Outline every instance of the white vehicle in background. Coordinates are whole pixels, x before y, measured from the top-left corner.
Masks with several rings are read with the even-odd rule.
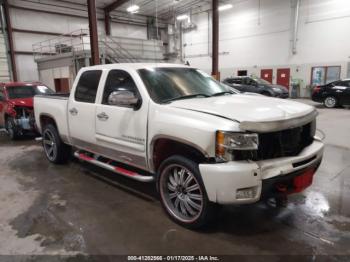
[[[185,66],[169,64],[115,64],[84,68],[79,72],[69,97],[56,95],[36,96],[34,101],[36,122],[43,138],[43,146],[48,160],[54,163],[63,163],[68,161],[72,147],[76,157],[114,172],[142,182],[156,181],[162,205],[169,216],[179,224],[192,228],[204,225],[210,217],[216,205],[249,204],[270,197],[284,197],[288,194],[302,191],[312,183],[313,176],[321,162],[324,144],[315,136],[317,112],[313,107],[299,103],[284,100],[252,95],[243,95],[218,82],[199,70]]]

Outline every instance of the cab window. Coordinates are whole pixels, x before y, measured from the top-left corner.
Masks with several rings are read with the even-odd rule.
[[[79,102],[90,103],[95,103],[98,87],[102,73],[102,71],[100,70],[93,70],[91,71],[87,71],[83,73],[80,77],[75,93],[75,100]]]
[[[108,105],[108,99],[111,93],[118,91],[129,91],[133,93],[134,93],[136,97],[138,94],[137,87],[133,79],[130,74],[125,71],[121,70],[111,70],[108,75],[106,82],[104,91],[103,95],[102,104],[107,105]]]

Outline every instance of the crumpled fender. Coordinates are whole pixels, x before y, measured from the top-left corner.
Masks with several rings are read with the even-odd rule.
[[[12,117],[16,117],[17,114],[15,110],[15,105],[12,103],[10,102],[9,101],[5,110],[5,113],[10,116]]]

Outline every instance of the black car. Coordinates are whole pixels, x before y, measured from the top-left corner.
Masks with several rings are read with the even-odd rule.
[[[338,106],[349,105],[350,105],[350,79],[345,79],[347,80],[341,80],[330,83],[323,86],[317,86],[313,89],[312,96],[312,100],[316,102],[323,103],[324,103],[325,107],[330,108],[334,108]]]
[[[232,87],[242,92],[258,93],[266,96],[282,98],[288,98],[289,96],[289,92],[287,88],[283,86],[279,85],[274,85],[270,83],[265,80],[259,78],[245,77],[232,77],[224,80],[223,83]]]

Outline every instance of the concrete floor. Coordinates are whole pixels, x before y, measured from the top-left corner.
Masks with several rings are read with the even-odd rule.
[[[167,255],[171,254],[254,255],[335,255],[350,255],[350,110],[346,109],[327,110],[319,106],[319,127],[325,134],[326,149],[323,163],[315,178],[314,184],[304,193],[292,196],[286,209],[277,209],[261,203],[248,206],[223,208],[218,216],[217,221],[206,229],[198,232],[186,230],[170,221],[163,211],[155,193],[154,185],[145,185],[122,178],[99,169],[73,162],[66,166],[55,166],[48,163],[40,145],[30,139],[12,142],[3,134],[0,139],[0,254],[49,254],[72,255],[80,253],[85,254],[162,254]]]

